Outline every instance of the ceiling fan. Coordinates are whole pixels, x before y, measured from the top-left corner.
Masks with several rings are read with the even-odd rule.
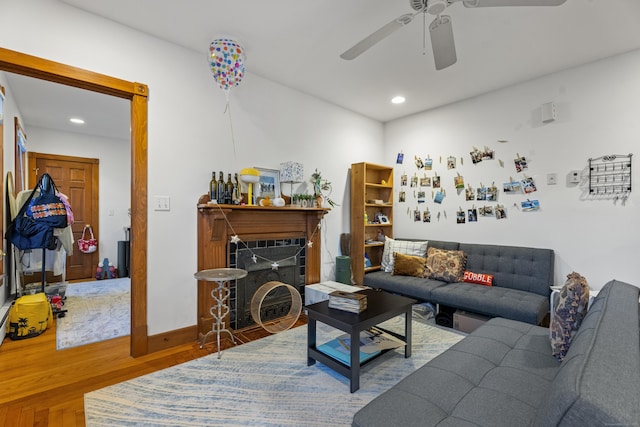
[[[411,6],[415,12],[401,15],[368,36],[340,55],[341,59],[352,60],[400,28],[410,23],[419,14],[428,14],[436,17],[429,25],[429,30],[436,70],[441,70],[454,64],[457,60],[451,16],[441,14],[454,3],[462,2],[464,6],[469,8],[482,7],[523,6],[559,6],[567,0],[408,0]]]

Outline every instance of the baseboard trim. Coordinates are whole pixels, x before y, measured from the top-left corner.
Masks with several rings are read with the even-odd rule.
[[[197,325],[191,326],[166,332],[148,337],[148,352],[151,353],[174,347],[179,345],[191,343],[197,341]]]

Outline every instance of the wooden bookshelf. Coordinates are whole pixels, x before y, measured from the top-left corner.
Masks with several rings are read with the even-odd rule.
[[[357,285],[362,285],[365,272],[379,270],[381,267],[382,255],[384,247],[383,241],[378,240],[379,231],[387,237],[393,238],[393,168],[364,162],[352,164],[351,169],[351,255],[351,265],[353,277]],[[387,218],[387,222],[379,222],[380,214]],[[365,267],[367,257],[370,263],[369,267]],[[367,217],[365,222],[365,212]]]

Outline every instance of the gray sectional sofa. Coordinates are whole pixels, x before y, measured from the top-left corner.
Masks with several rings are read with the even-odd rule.
[[[382,271],[371,272],[364,275],[364,285],[420,300],[480,314],[490,317],[501,317],[539,325],[549,312],[549,302],[550,288],[554,283],[554,252],[550,249],[464,243],[429,240],[428,247],[450,250],[460,250],[466,253],[467,259],[466,269],[473,272],[494,275],[493,286],[485,286],[463,282],[451,283],[423,278],[395,275]]]
[[[354,415],[352,427],[399,426],[479,427],[553,426],[640,426],[640,331],[639,288],[622,282],[611,281],[602,288],[589,309],[562,363],[552,356],[548,329],[527,323],[499,318],[492,319],[455,345],[376,398]]]

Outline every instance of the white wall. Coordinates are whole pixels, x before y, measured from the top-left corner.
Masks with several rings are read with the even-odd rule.
[[[27,2],[5,2],[0,20],[0,38],[3,47],[132,81],[142,82],[149,86],[149,148],[148,195],[171,196],[171,212],[155,212],[149,202],[148,223],[148,312],[149,334],[155,334],[196,324],[196,283],[192,275],[197,270],[196,243],[196,203],[200,195],[207,192],[211,171],[233,172],[249,165],[276,169],[280,162],[290,160],[303,162],[307,178],[317,167],[334,185],[333,198],[341,205],[328,214],[323,229],[322,278],[333,279],[333,263],[339,249],[339,235],[349,229],[348,170],[351,163],[363,161],[381,162],[383,149],[383,126],[379,123],[284,87],[253,74],[251,68],[251,49],[247,48],[246,77],[231,94],[231,108],[237,158],[234,154],[228,115],[224,114],[225,97],[212,78],[205,57],[208,47],[203,45],[201,53],[187,50],[80,11],[57,2],[34,0]]]
[[[427,192],[427,201],[419,209],[428,206],[432,213],[432,223],[413,222],[412,211],[418,207],[412,191],[407,191],[407,203],[396,205],[395,235],[401,237],[550,248],[555,250],[555,284],[563,284],[568,273],[576,271],[585,276],[592,288],[598,289],[613,277],[639,286],[634,270],[638,261],[640,174],[632,174],[632,193],[627,201],[593,200],[586,196],[587,179],[577,186],[566,183],[567,174],[573,169],[587,174],[588,159],[610,154],[623,155],[634,153],[633,164],[638,169],[637,147],[640,129],[640,50],[548,76],[471,99],[387,123],[385,127],[385,163],[394,165],[397,152],[404,151],[405,163],[395,167],[397,193],[402,172],[414,175],[413,155],[434,157],[434,169],[440,173],[447,196],[441,206],[430,200],[431,191]],[[498,203],[504,204],[508,212],[507,220],[480,217],[477,223],[456,224],[456,213],[459,208],[467,209],[496,203],[468,202],[454,190],[453,177],[458,173],[474,187],[495,183],[499,188],[511,179],[522,179],[524,174],[535,179],[539,191],[530,194],[508,195],[500,192]],[[472,165],[469,153],[473,146],[482,149],[486,146],[496,151],[496,159]],[[552,101],[558,105],[557,121],[545,124],[540,121],[540,105]],[[541,208],[538,212],[525,212],[513,206],[528,198],[539,200]],[[529,169],[522,173],[516,173],[513,160],[518,153],[529,160]],[[450,154],[458,158],[458,167],[450,172],[446,166],[446,159]],[[558,173],[558,185],[547,185],[547,173]],[[503,168],[497,160],[504,160]],[[459,164],[461,156],[465,164]]]
[[[85,135],[77,133],[63,132],[31,126],[25,129],[28,136],[28,149],[33,152],[91,158],[97,158],[99,162],[99,230],[93,225],[95,234],[99,231],[99,261],[108,258],[113,265],[118,265],[117,248],[117,242],[125,239],[125,233],[123,227],[130,226],[131,222],[128,212],[131,198],[130,184],[131,174],[130,149],[130,142],[110,138]]]

